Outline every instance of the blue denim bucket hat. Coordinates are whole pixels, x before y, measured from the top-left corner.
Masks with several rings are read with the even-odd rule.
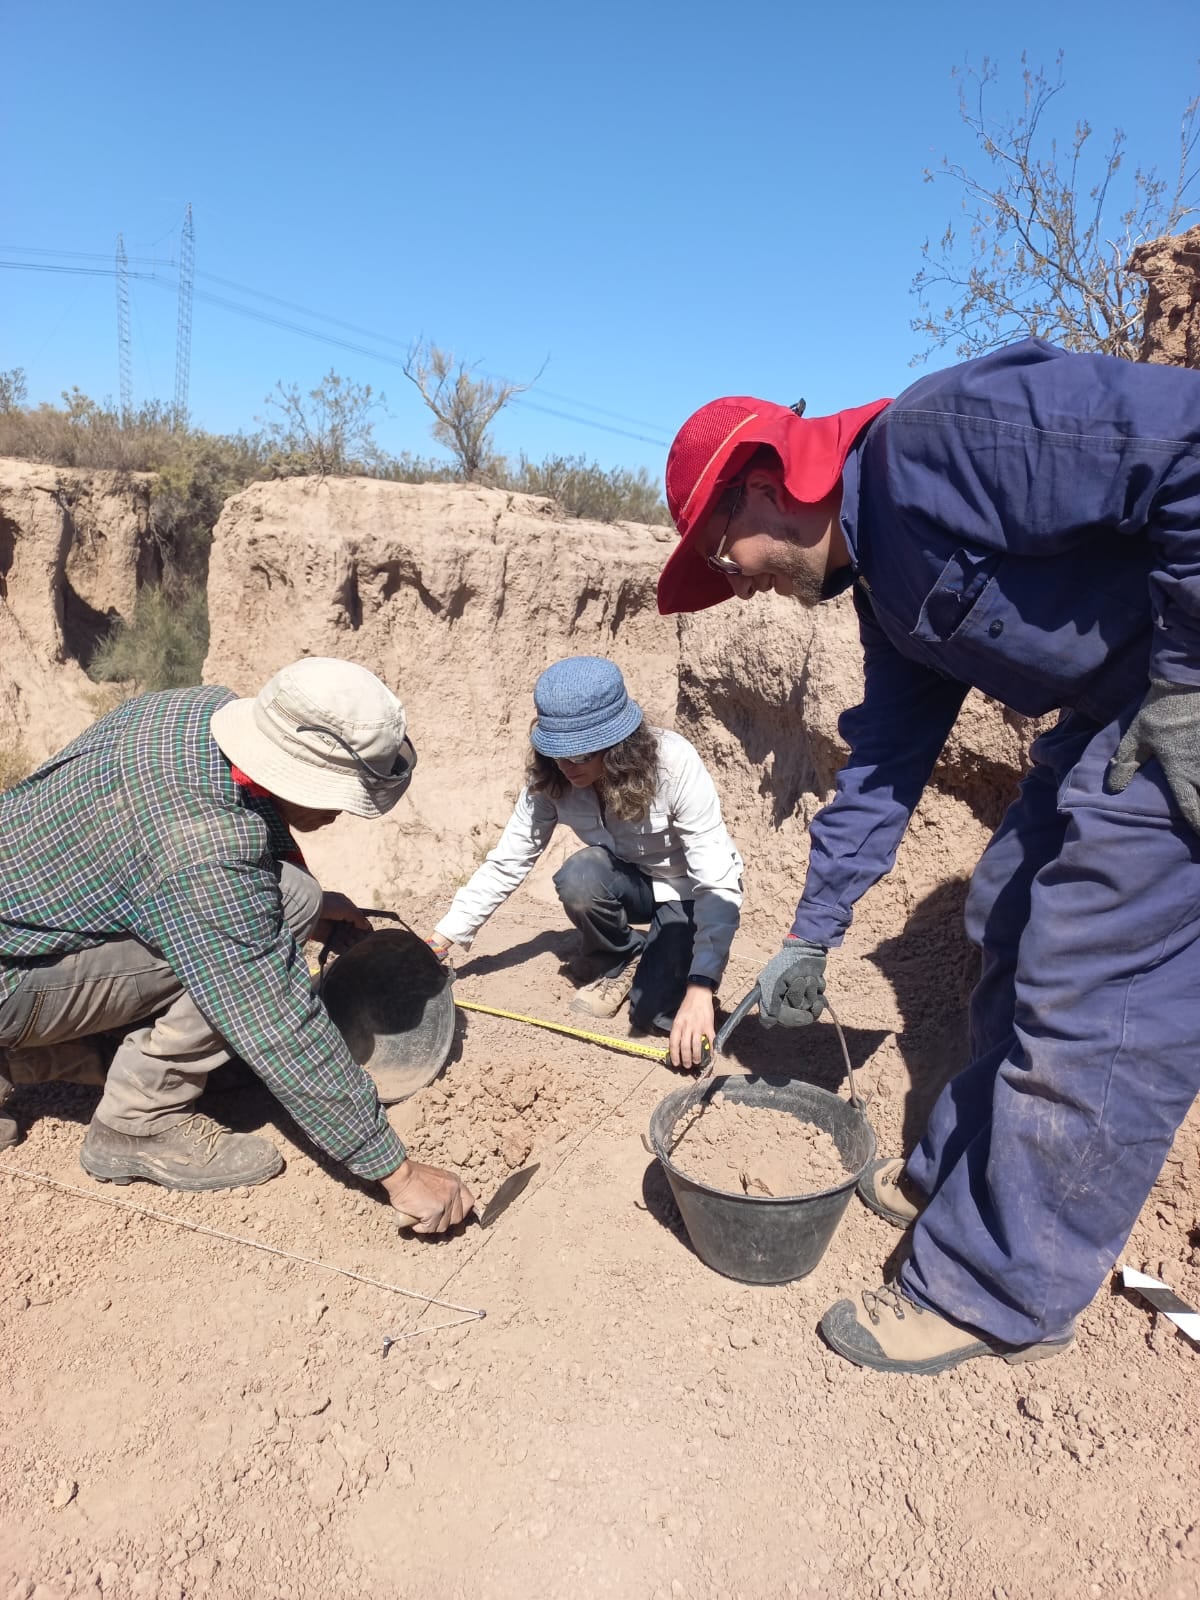
[[[631,735],[644,719],[640,706],[629,697],[620,669],[608,659],[580,655],[554,663],[542,673],[534,687],[534,700],[538,716],[530,737],[535,749],[549,758],[574,757],[606,750]]]

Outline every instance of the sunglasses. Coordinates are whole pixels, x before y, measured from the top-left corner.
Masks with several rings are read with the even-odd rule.
[[[585,765],[606,752],[596,751],[590,753],[560,757],[559,761],[570,765],[579,766]]]
[[[330,729],[315,725],[298,726],[295,732],[317,734],[332,740],[349,756],[367,788],[383,790],[388,793],[395,792],[397,799],[403,796],[410,784],[417,759],[414,746],[407,736],[403,739],[391,770],[386,773],[372,766],[342,737]]]
[[[707,564],[711,569],[728,577],[742,576],[742,569],[736,561],[722,552],[728,540],[732,523],[740,511],[744,502],[745,494],[745,484],[739,484],[733,497],[720,540],[715,551],[706,557]]]

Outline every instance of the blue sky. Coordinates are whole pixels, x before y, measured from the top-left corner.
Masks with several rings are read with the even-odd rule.
[[[243,317],[200,296],[219,296],[397,358],[422,333],[494,373],[526,380],[548,362],[530,401],[594,425],[522,406],[499,419],[496,443],[513,454],[575,453],[660,474],[671,433],[694,407],[721,393],[755,393],[822,412],[896,392],[914,377],[911,282],[925,237],[938,235],[958,204],[951,186],[922,181],[943,156],[976,159],[958,119],[952,68],[990,56],[1002,67],[994,111],[1019,105],[1021,50],[1048,66],[1065,50],[1062,129],[1086,116],[1103,144],[1120,124],[1132,161],[1172,167],[1181,109],[1200,86],[1200,10],[1193,0],[1147,0],[1134,11],[1106,0],[1016,0],[986,7],[948,0],[867,0],[856,6],[772,0],[737,9],[700,0],[574,5],[541,0],[437,5],[209,0],[203,5],[14,3],[6,13],[0,259],[108,266],[120,231],[131,258],[174,256],[186,203],[194,205],[197,271],[189,400],[194,421],[221,430],[252,426],[277,378],[311,387],[329,367],[388,394],[377,434],[388,448],[429,452],[428,415],[397,366]],[[106,276],[0,271],[0,368],[25,367],[33,400],[53,399],[72,383],[99,397],[118,393],[114,280]],[[134,399],[173,395],[176,302],[167,288],[132,282]],[[219,277],[370,329],[373,339],[316,323],[215,281]]]

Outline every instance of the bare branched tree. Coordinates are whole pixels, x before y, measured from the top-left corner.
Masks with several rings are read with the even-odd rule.
[[[495,461],[490,432],[492,421],[514,396],[526,391],[541,373],[525,385],[475,376],[479,363],[467,364],[430,341],[420,340],[410,348],[403,369],[434,416],[432,436],[452,453],[464,479],[472,483],[488,476]]]
[[[1125,157],[1125,136],[1118,128],[1103,159],[1088,147],[1094,131],[1086,121],[1077,122],[1068,150],[1062,153],[1043,128],[1049,106],[1064,88],[1060,51],[1052,79],[1022,56],[1023,104],[1021,112],[995,125],[985,113],[985,99],[998,74],[992,61],[960,74],[959,116],[975,138],[986,163],[980,174],[945,158],[940,169],[925,171],[926,182],[948,178],[961,189],[962,226],[948,225],[936,248],[927,240],[921,251],[925,264],[911,283],[922,311],[910,326],[930,342],[916,361],[951,344],[959,356],[974,356],[1023,336],[1045,337],[1071,350],[1090,350],[1135,359],[1140,344],[1147,287],[1127,265],[1131,250],[1142,241],[1173,232],[1194,209],[1187,197],[1200,172],[1197,156],[1199,96],[1186,105],[1180,123],[1178,165],[1173,180],[1160,177],[1155,167],[1135,169],[1125,209],[1113,219],[1114,184]],[[940,310],[933,301],[948,296]]]
[[[383,455],[374,437],[373,413],[384,406],[387,398],[330,370],[318,386],[305,395],[295,383],[285,387],[281,380],[264,402],[281,415],[265,419],[266,440],[276,453],[269,465],[280,472],[324,476],[376,472]]]

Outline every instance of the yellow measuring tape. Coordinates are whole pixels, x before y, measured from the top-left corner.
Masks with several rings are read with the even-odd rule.
[[[669,1059],[669,1050],[653,1046],[640,1044],[634,1041],[604,1035],[535,1017],[500,1009],[475,1002],[458,999],[455,1003],[459,1008],[532,1025],[629,1054],[663,1063]]]

